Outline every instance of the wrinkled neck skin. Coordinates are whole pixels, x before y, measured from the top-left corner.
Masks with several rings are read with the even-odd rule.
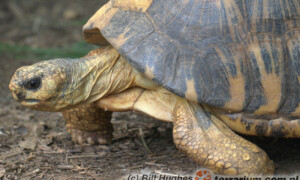
[[[132,67],[116,50],[112,49],[108,51],[94,56],[85,57],[72,61],[74,62],[70,68],[70,80],[69,84],[60,99],[65,102],[61,104],[65,104],[67,105],[64,109],[74,107],[82,104],[86,104],[91,103],[101,98],[114,94],[121,92],[129,88],[139,86],[148,89],[156,88],[157,86],[153,81],[147,78],[139,72]]]

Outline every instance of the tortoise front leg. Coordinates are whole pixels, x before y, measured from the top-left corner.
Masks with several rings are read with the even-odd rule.
[[[173,136],[174,142],[179,150],[186,154],[190,158],[194,160],[198,164],[219,174],[230,174],[234,175],[239,174],[272,174],[274,171],[273,163],[262,149],[248,141],[242,138],[229,129],[225,124],[210,113],[208,109],[204,109],[198,104],[193,104],[182,100],[176,104],[173,114],[174,121]]]
[[[75,108],[62,112],[63,116],[66,120],[66,126],[68,131],[71,135],[72,139],[75,143],[84,144],[84,143],[93,144],[97,143],[102,144],[110,144],[111,142],[113,129],[110,121],[111,119],[112,112],[103,110],[99,108],[93,103]]]

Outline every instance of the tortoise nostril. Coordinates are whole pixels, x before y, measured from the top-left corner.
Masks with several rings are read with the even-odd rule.
[[[10,91],[13,91],[14,89],[14,88],[10,82],[9,87]]]
[[[10,82],[9,87],[10,91],[14,92],[17,88],[16,89],[16,84],[14,82]]]
[[[25,94],[21,92],[17,92],[15,93],[18,100],[19,101],[23,101],[25,98]]]

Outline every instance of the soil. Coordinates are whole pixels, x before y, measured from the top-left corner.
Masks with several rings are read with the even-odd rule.
[[[126,178],[127,174],[153,172],[160,174],[166,173],[173,174],[193,174],[200,167],[177,151],[172,139],[172,124],[156,120],[134,112],[114,113],[112,120],[114,127],[114,139],[111,145],[80,146],[73,143],[70,136],[66,131],[65,122],[60,113],[34,111],[23,107],[13,100],[8,88],[9,81],[14,72],[18,67],[42,60],[38,58],[28,58],[25,54],[23,58],[17,58],[15,54],[10,51],[2,52],[0,58],[0,179],[113,179]],[[35,48],[58,48],[69,47],[82,40],[81,29],[82,24],[105,2],[92,0],[68,0],[54,1],[32,0],[23,1],[11,0],[0,0],[0,44],[25,45]],[[245,137],[262,147],[274,161],[276,168],[276,174],[300,174],[300,139]]]

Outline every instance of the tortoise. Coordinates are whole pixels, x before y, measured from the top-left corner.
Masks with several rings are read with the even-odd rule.
[[[76,143],[94,143],[107,144],[111,142],[112,127],[110,121],[111,111],[122,111],[135,110],[149,115],[160,120],[173,122],[173,137],[176,147],[201,166],[220,174],[274,174],[274,166],[265,151],[235,133],[257,136],[266,136],[296,138],[300,138],[300,75],[300,4],[299,0],[282,1],[242,0],[218,0],[214,1],[202,0],[112,0],[97,11],[83,27],[84,38],[87,42],[105,46],[90,52],[87,56],[77,59],[54,59],[19,68],[13,76],[9,86],[14,98],[23,105],[36,110],[49,111],[62,111],[67,123],[67,128]]]

